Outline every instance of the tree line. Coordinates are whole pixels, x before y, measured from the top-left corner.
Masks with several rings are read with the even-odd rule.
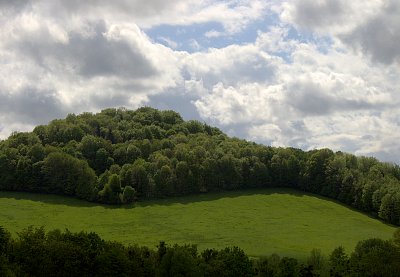
[[[136,245],[125,246],[116,242],[103,240],[95,233],[62,231],[56,230],[46,232],[43,227],[39,228],[30,227],[21,231],[15,239],[11,237],[10,233],[0,226],[0,276],[10,277],[15,276],[80,276],[169,276],[173,277],[182,276],[235,276],[277,276],[281,277],[294,276],[383,276],[387,277],[400,276],[400,230],[396,231],[392,240],[370,239],[359,242],[349,257],[342,247],[335,248],[328,257],[324,256],[319,249],[313,249],[307,259],[303,261],[293,258],[273,254],[268,257],[252,259],[241,249],[235,246],[222,249],[209,249],[199,252],[196,245],[168,245],[164,242],[160,242],[156,250],[147,247]]]
[[[400,167],[395,164],[381,162],[371,157],[358,157],[351,154],[324,149],[308,151],[292,148],[276,148],[229,137],[217,128],[194,120],[184,121],[180,115],[173,111],[160,111],[147,106],[134,111],[123,109],[106,109],[97,114],[85,113],[78,115],[70,114],[64,119],[53,120],[47,125],[39,125],[31,132],[15,132],[7,139],[0,142],[0,190],[35,192],[68,195],[95,202],[112,204],[129,203],[142,199],[176,196],[217,191],[253,188],[288,187],[313,193],[331,198],[371,214],[393,224],[400,225]]]

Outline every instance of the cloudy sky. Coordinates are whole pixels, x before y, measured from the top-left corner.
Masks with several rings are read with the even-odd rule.
[[[231,135],[275,146],[291,146],[306,149],[327,147],[360,155],[372,155],[386,161],[400,163],[400,2],[396,0],[289,0],[285,1],[273,0],[169,0],[123,0],[119,1],[99,0],[80,1],[76,0],[0,0],[0,138],[5,138],[13,131],[32,130],[33,126],[46,123],[52,119],[65,117],[68,113],[95,112],[107,107],[125,107],[132,109],[145,105],[163,109],[173,109],[181,113],[185,119],[197,119],[219,127]]]

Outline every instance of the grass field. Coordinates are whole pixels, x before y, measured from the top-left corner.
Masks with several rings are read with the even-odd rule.
[[[350,253],[359,240],[375,237],[386,239],[390,238],[395,228],[344,206],[323,198],[291,190],[271,189],[211,194],[144,202],[131,206],[117,207],[96,205],[82,201],[58,196],[21,193],[0,192],[0,225],[15,233],[30,225],[45,226],[46,230],[67,228],[72,231],[94,231],[105,239],[119,241],[126,244],[137,244],[155,247],[161,239],[170,244],[195,243],[200,249],[209,248],[219,248],[236,245],[242,248],[252,257],[276,253],[304,259],[313,248],[319,248],[327,255],[337,246],[342,245]]]

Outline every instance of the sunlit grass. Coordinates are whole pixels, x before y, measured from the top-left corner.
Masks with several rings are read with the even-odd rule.
[[[347,207],[320,197],[291,190],[277,189],[246,191],[199,195],[138,203],[134,206],[115,207],[111,206],[103,206],[69,198],[51,195],[20,193],[0,192],[0,224],[14,234],[30,225],[45,226],[46,230],[67,228],[72,231],[94,231],[105,239],[119,241],[126,244],[137,244],[155,247],[161,239],[170,244],[177,244],[196,243],[200,249],[209,248],[219,248],[236,245],[242,248],[251,256],[260,256],[275,253],[297,257],[305,257],[314,248],[319,248],[327,255],[335,247],[342,245],[350,252],[359,240],[375,237],[389,239],[395,228]]]

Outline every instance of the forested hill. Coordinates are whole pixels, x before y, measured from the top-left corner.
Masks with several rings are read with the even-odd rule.
[[[37,192],[68,195],[96,202],[107,203],[127,203],[146,198],[163,197],[226,190],[266,187],[290,187],[314,193],[332,198],[378,216],[386,221],[400,225],[400,166],[380,162],[372,157],[357,157],[353,155],[324,149],[306,152],[292,148],[274,148],[234,138],[230,138],[218,129],[196,121],[184,121],[178,113],[171,111],[160,111],[146,106],[135,111],[120,109],[106,109],[97,114],[85,113],[78,115],[71,114],[61,120],[54,120],[47,125],[37,126],[31,133],[14,133],[6,140],[0,142],[0,190]]]

